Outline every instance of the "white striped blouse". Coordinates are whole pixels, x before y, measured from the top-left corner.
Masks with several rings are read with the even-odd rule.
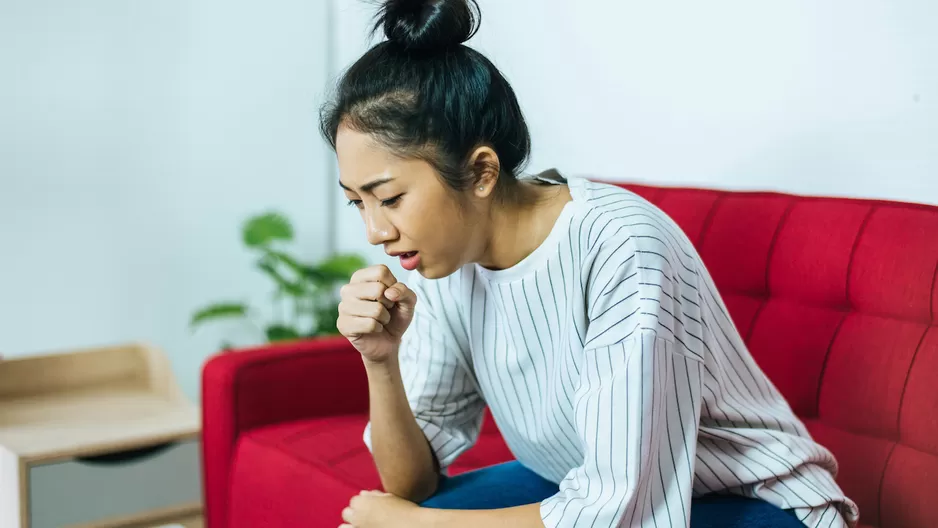
[[[510,269],[494,271],[472,264],[443,279],[428,280],[413,272],[407,283],[418,294],[417,313],[402,342],[400,360],[408,401],[443,470],[477,441],[486,404],[516,459],[543,477],[559,484],[559,492],[539,504],[546,527],[688,526],[691,498],[714,492],[728,492],[761,499],[790,510],[809,527],[856,526],[859,510],[834,481],[838,465],[830,452],[815,442],[785,400],[752,359],[697,252],[678,226],[654,205],[626,189],[578,178],[568,178],[571,197],[546,240],[530,255]],[[370,423],[363,438],[370,449]]]

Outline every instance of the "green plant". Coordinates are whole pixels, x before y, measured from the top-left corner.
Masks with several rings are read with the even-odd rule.
[[[273,320],[266,323],[260,322],[258,314],[246,303],[238,301],[217,302],[199,309],[191,316],[190,327],[193,331],[205,323],[225,319],[247,319],[259,327],[266,342],[272,342],[337,334],[336,321],[338,317],[338,286],[347,282],[355,271],[367,265],[361,257],[351,254],[338,254],[316,263],[304,262],[287,252],[283,246],[293,241],[294,233],[292,225],[284,215],[276,212],[266,212],[247,219],[242,228],[242,239],[245,246],[257,253],[256,267],[274,283],[273,302]],[[231,344],[223,343],[222,348],[232,348]]]

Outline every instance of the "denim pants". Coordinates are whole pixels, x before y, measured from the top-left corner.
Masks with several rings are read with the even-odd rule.
[[[447,509],[498,509],[540,502],[558,492],[558,485],[542,478],[516,461],[512,461],[461,474],[454,477],[443,477],[435,495],[420,505],[428,508]],[[690,528],[806,528],[791,512],[779,508],[764,501],[738,496],[713,496],[692,499]]]

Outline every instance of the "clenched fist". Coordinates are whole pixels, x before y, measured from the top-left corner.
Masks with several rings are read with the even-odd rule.
[[[348,284],[342,287],[337,326],[341,334],[345,336],[362,355],[365,360],[375,363],[380,363],[396,357],[401,338],[413,318],[414,308],[417,301],[415,293],[397,280],[386,266],[378,265],[361,269],[354,274]]]

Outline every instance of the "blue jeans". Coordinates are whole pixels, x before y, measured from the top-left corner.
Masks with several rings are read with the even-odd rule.
[[[540,502],[558,492],[558,485],[542,478],[516,461],[513,461],[484,468],[452,477],[443,477],[435,495],[421,504],[425,507],[441,509],[498,509]],[[739,496],[714,496],[692,499],[690,528],[806,528],[792,513],[763,501]]]

